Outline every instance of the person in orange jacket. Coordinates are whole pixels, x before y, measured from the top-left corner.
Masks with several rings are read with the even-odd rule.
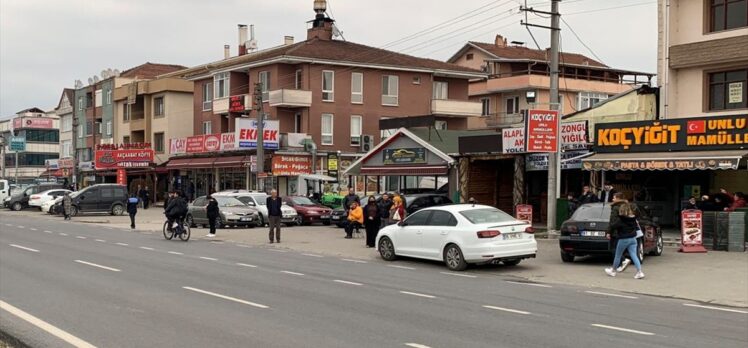
[[[360,204],[356,201],[350,203],[349,211],[348,216],[348,223],[345,228],[346,235],[345,239],[351,239],[353,230],[360,228],[363,224],[364,220],[363,209],[358,205]]]

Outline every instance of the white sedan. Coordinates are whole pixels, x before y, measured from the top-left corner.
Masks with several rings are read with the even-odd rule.
[[[55,200],[56,198],[64,196],[65,193],[71,193],[72,191],[64,189],[50,189],[52,190],[47,190],[36,194],[32,194],[29,198],[29,203],[28,201],[29,206],[37,207],[42,210],[42,205],[46,202]]]
[[[537,245],[531,225],[526,221],[518,220],[494,207],[482,205],[456,204],[423,209],[409,216],[399,224],[388,226],[379,231],[377,239],[377,249],[384,260],[391,261],[400,256],[443,261],[450,270],[462,271],[471,263],[480,264],[501,262],[506,265],[515,266],[523,259],[536,257]]]
[[[61,196],[54,199],[44,202],[41,206],[41,211],[44,212],[55,215],[57,212],[53,211],[53,207],[59,202],[61,202],[64,196]]]

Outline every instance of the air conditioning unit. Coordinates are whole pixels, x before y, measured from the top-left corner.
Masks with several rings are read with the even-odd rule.
[[[360,148],[362,152],[368,152],[372,150],[374,146],[374,136],[372,135],[362,135],[361,140],[361,146]]]

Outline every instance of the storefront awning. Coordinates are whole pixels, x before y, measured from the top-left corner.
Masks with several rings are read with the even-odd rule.
[[[213,167],[223,168],[230,167],[241,167],[250,160],[245,156],[230,156],[228,157],[222,157],[216,158],[213,163]]]
[[[429,176],[448,175],[448,166],[372,166],[370,167],[361,167],[360,171],[360,175],[385,176]]]
[[[672,152],[626,153],[599,153],[582,160],[584,170],[628,171],[643,170],[655,171],[698,170],[737,169],[742,158],[748,155],[748,150],[726,150],[724,151],[694,151]]]
[[[191,168],[211,168],[215,158],[182,158],[180,159],[172,159],[167,163],[166,167],[170,169]]]
[[[330,176],[317,174],[302,174],[304,175],[300,175],[300,177],[309,180],[318,181],[329,182],[333,182],[338,181],[338,179]]]

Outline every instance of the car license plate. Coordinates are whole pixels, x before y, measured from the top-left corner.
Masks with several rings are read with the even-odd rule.
[[[507,233],[502,235],[504,240],[521,239],[521,233]]]
[[[332,220],[338,220],[341,218],[338,216],[332,216]]]
[[[605,231],[582,231],[581,234],[582,236],[595,237],[603,237],[607,234],[606,233]]]
[[[330,219],[330,216],[328,215],[323,215],[322,214],[321,219]]]
[[[240,221],[252,221],[252,218],[248,217],[242,217],[241,216]]]

